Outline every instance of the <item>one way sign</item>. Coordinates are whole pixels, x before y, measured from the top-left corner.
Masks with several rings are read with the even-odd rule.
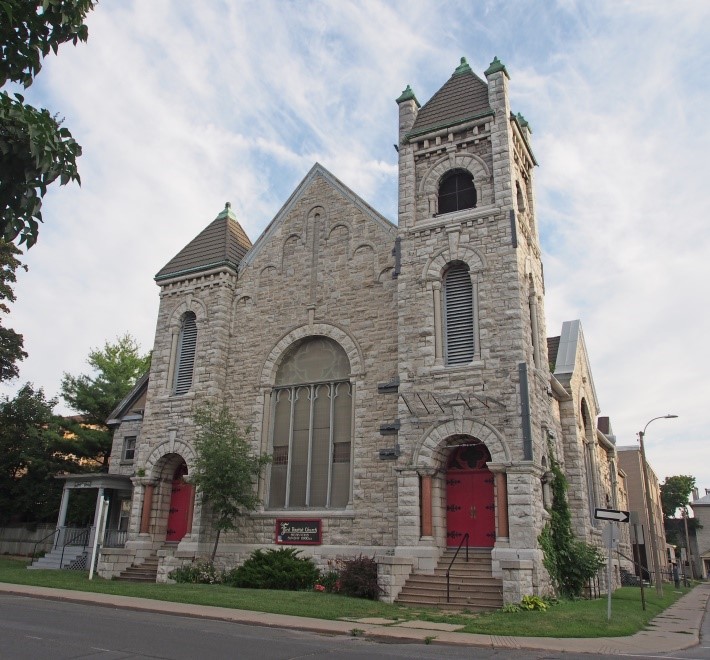
[[[630,516],[629,511],[614,510],[595,508],[595,518],[598,519],[619,522],[629,522]]]

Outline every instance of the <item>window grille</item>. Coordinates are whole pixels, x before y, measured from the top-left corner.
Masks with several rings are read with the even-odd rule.
[[[477,204],[477,192],[473,181],[473,177],[470,172],[460,169],[456,169],[445,174],[440,183],[438,197],[438,213],[443,214],[470,208],[475,208]]]
[[[174,393],[179,396],[189,391],[192,385],[195,358],[197,335],[197,329],[195,313],[189,312],[184,316],[179,338],[177,360],[177,365],[175,378]]]
[[[269,504],[270,508],[344,508],[350,497],[352,392],[348,377],[350,368],[347,355],[337,343],[327,338],[318,337],[305,340],[290,351],[279,368],[273,393],[273,412],[272,433],[273,456],[270,481]]]
[[[446,364],[451,365],[468,363],[472,361],[474,356],[473,289],[468,267],[464,264],[455,264],[448,269],[444,276],[444,284],[445,356]]]

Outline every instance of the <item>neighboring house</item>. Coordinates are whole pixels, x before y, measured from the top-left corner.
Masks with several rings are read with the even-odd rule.
[[[568,474],[574,529],[580,538],[601,546],[601,530],[593,509],[627,506],[609,421],[596,423],[600,411],[580,321],[565,322],[560,337],[546,342],[543,275],[534,197],[531,131],[523,116],[510,113],[507,70],[496,58],[481,79],[463,61],[443,87],[422,107],[409,87],[398,97],[399,217],[395,226],[320,165],[316,163],[253,245],[229,206],[156,275],[160,304],[150,375],[136,387],[109,422],[115,429],[110,474],[133,485],[124,547],[104,549],[99,569],[107,578],[157,555],[159,581],[174,567],[210,552],[215,533],[210,512],[189,482],[195,461],[193,413],[200,403],[225,404],[247,431],[253,452],[273,456],[257,489],[263,506],[239,520],[237,530],[221,537],[218,552],[222,564],[239,564],[255,549],[295,543],[324,567],[329,560],[363,554],[376,557],[385,599],[396,599],[411,574],[432,573],[446,552],[468,538],[501,604],[551,590],[537,538],[549,518],[552,455]],[[120,494],[114,497],[111,512],[128,508]]]
[[[710,575],[710,489],[705,489],[705,495],[702,497],[698,497],[697,489],[694,493],[694,499],[690,504],[693,510],[694,515],[700,526],[694,530],[697,541],[698,555],[700,562],[701,575],[697,576],[707,580]]]
[[[651,556],[649,539],[651,534],[646,504],[646,489],[644,483],[640,447],[635,446],[617,446],[619,464],[627,476],[629,510],[637,514],[640,522],[643,526],[643,542],[633,545],[634,557],[638,556],[643,570],[643,578],[648,580],[648,571],[653,571],[653,561]],[[653,517],[656,535],[656,544],[658,564],[663,571],[670,571],[669,561],[667,555],[663,513],[660,490],[660,483],[652,468],[648,465],[648,476]],[[670,572],[664,577],[668,578]]]

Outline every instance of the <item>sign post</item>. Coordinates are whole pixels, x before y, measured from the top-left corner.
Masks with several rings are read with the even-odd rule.
[[[608,595],[607,614],[608,620],[611,620],[612,575],[612,551],[618,544],[618,536],[614,522],[620,522],[629,523],[629,511],[602,509],[597,508],[595,511],[595,518],[608,521],[609,523],[605,531],[605,535],[607,542],[608,555],[607,568],[607,589]]]

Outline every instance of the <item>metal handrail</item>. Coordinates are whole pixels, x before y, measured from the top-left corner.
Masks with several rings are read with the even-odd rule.
[[[462,539],[448,567],[446,572],[447,592],[447,603],[450,602],[450,572],[451,568],[454,563],[463,544],[466,543],[466,562],[470,561],[469,560],[469,546],[468,542],[469,538],[469,534],[467,531]]]
[[[55,535],[59,530],[59,526],[45,536],[35,542],[32,553],[30,563],[32,563],[35,559],[37,544],[41,543],[51,536]]]
[[[90,528],[81,528],[83,529],[73,530],[73,534],[68,535],[68,541],[66,538],[62,547],[62,552],[60,560],[59,568],[63,568],[63,561],[66,545],[77,545],[87,547],[89,538]],[[81,539],[83,535],[83,542],[79,543],[75,542]]]

